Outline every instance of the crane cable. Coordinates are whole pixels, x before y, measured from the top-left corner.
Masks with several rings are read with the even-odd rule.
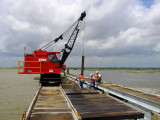
[[[66,36],[67,33],[71,30],[74,25],[75,27],[75,25],[78,21],[78,20],[74,22],[74,23],[61,35]],[[83,49],[82,54],[84,57],[84,46],[85,32],[85,18],[84,21],[84,29],[83,42]],[[55,44],[49,51],[53,50],[57,45],[58,43],[57,44],[53,43],[49,46],[53,46],[51,45]],[[59,44],[61,42],[60,40]]]
[[[67,34],[67,32],[68,34],[70,30],[75,26],[78,21],[78,20],[74,22],[62,35],[63,37],[64,35],[63,39]],[[49,51],[53,50],[57,45],[58,43],[57,41],[57,44],[53,43],[49,46],[49,47],[53,45],[54,44],[55,44]],[[59,44],[61,42],[60,40]],[[47,46],[47,48],[48,48],[48,47]]]
[[[51,51],[57,46],[58,42],[57,43],[53,43],[56,44],[51,48],[48,50]],[[60,40],[59,44],[61,42]],[[53,44],[52,44],[52,45],[53,45]]]
[[[71,29],[78,21],[80,19],[76,20],[65,32],[61,35],[64,36],[71,30]]]
[[[80,19],[76,20],[64,33],[60,36],[65,37],[67,34],[78,21]],[[56,43],[55,40],[52,40],[52,41],[48,43],[39,49],[46,49],[50,47],[51,46]]]

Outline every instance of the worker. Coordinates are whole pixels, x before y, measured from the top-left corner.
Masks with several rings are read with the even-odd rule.
[[[95,89],[95,78],[92,72],[90,75],[90,78],[91,76],[89,88],[91,88],[92,84],[94,89]]]
[[[79,79],[79,85],[80,89],[83,89],[83,85],[85,81],[84,76],[80,74],[79,74],[77,79]]]
[[[65,75],[65,69],[63,71],[64,73],[64,77]]]
[[[97,75],[96,82],[100,83],[101,81],[101,75],[97,70],[96,73]]]
[[[67,68],[67,74],[69,74],[69,68]]]

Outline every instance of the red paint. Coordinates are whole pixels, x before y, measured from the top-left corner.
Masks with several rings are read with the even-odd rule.
[[[40,50],[42,49],[34,51],[30,54],[26,54],[24,60],[25,61],[24,64],[24,70],[23,72],[19,72],[19,74],[47,74],[45,73],[50,74],[60,74],[63,69],[64,71],[66,67],[64,64],[61,69],[60,66],[59,60],[57,56],[57,54],[60,54],[60,52],[48,52],[44,50]],[[55,58],[56,59],[51,59],[51,58]]]

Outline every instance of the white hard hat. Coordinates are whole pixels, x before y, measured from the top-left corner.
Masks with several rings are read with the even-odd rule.
[[[96,73],[99,73],[97,70]]]
[[[92,76],[94,74],[92,73],[89,75]]]

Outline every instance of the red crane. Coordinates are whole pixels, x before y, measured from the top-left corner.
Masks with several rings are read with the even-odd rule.
[[[61,72],[66,69],[64,68],[66,67],[64,64],[67,58],[71,52],[75,43],[77,36],[78,35],[81,23],[86,15],[86,14],[87,13],[83,12],[77,21],[72,24],[66,31],[57,38],[54,40],[45,45],[41,48],[38,50],[36,50],[29,54],[30,53],[26,53],[24,57],[24,61],[19,61],[18,64],[18,74],[40,74],[40,81],[41,85],[51,85],[51,83],[57,84],[61,83]],[[47,52],[47,50],[46,49],[50,47],[54,44],[60,40],[62,40],[64,35],[66,35],[71,29],[71,28],[75,26],[75,27],[69,39],[65,45],[64,50],[63,48],[61,52]],[[23,67],[20,67],[20,64],[23,63]],[[21,73],[20,68],[23,68],[23,70]],[[57,56],[59,56],[60,54],[61,58]]]

